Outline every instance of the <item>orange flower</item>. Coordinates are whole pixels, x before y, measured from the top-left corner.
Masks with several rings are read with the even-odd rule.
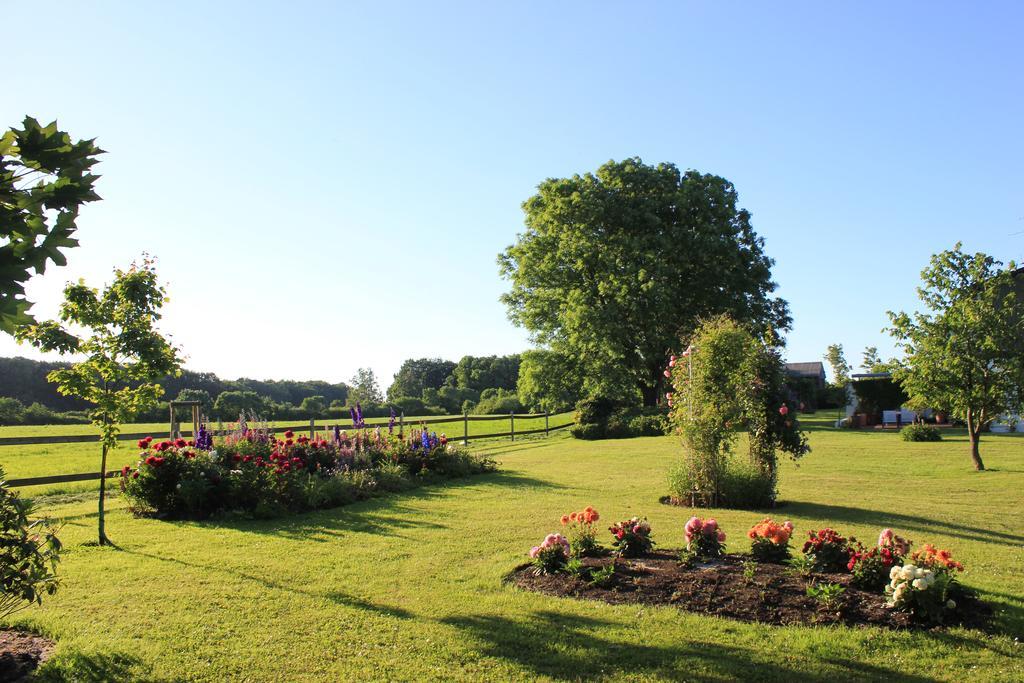
[[[577,519],[577,513],[575,512],[573,512],[569,514],[569,519],[572,521],[576,521]]]
[[[564,525],[568,524],[570,520],[568,515],[563,515],[561,518],[561,524]]]

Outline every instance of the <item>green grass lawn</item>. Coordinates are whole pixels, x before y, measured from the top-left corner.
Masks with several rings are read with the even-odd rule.
[[[42,444],[18,446],[0,446],[0,463],[9,479],[75,473],[98,472],[100,468],[100,447],[98,443]],[[23,433],[16,436],[33,436],[80,434],[88,433],[88,426],[76,425],[0,428],[0,435],[15,436],[1,430],[5,429],[36,430],[31,434]],[[96,482],[75,482],[29,487],[25,489],[27,495],[35,496],[45,494],[81,492],[96,488]],[[138,452],[134,443],[123,442],[108,454],[108,470],[115,470],[126,464],[134,464],[138,459]],[[470,437],[487,434],[509,432],[510,421],[506,418],[502,420],[470,421],[468,425]],[[465,424],[459,422],[427,426],[432,430],[457,438],[463,436]],[[515,427],[517,432],[544,428],[546,422],[542,418],[516,418]],[[549,427],[562,426],[572,421],[572,412],[549,417]],[[150,425],[125,425],[124,431],[145,432]],[[166,425],[161,425],[161,431],[152,430],[157,437],[166,435]],[[416,418],[407,418],[406,428],[416,427]],[[69,427],[75,427],[78,431],[66,432]],[[497,440],[507,442],[509,437]]]
[[[979,589],[998,611],[994,634],[958,629],[919,633],[847,627],[768,627],[685,613],[674,608],[618,605],[551,597],[520,591],[503,584],[503,578],[546,533],[556,530],[560,514],[592,504],[608,523],[635,514],[648,516],[660,547],[679,547],[690,510],[660,505],[666,471],[680,454],[676,440],[668,437],[581,443],[565,436],[516,444],[492,442],[479,447],[504,463],[500,472],[330,510],[271,521],[169,522],[132,518],[115,499],[107,530],[120,550],[95,547],[95,497],[86,494],[40,500],[46,512],[64,520],[63,586],[56,596],[19,614],[13,622],[57,638],[57,651],[39,673],[38,680],[285,681],[388,680],[810,680],[1024,680],[1024,478],[1024,438],[1014,435],[985,437],[982,447],[990,472],[971,472],[965,436],[953,433],[940,443],[910,445],[892,433],[832,431],[810,422],[813,452],[797,467],[788,462],[782,467],[779,517],[794,520],[798,535],[824,524],[869,540],[885,525],[919,544],[928,541],[948,548],[968,567],[962,581]],[[715,510],[733,551],[746,549],[744,533],[764,513]]]

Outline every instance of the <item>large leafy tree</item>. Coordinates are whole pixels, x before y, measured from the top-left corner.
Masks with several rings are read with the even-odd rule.
[[[79,397],[94,406],[89,411],[92,422],[99,427],[102,452],[99,497],[99,544],[105,545],[110,543],[105,531],[105,491],[108,450],[116,447],[121,424],[131,422],[138,413],[155,404],[164,392],[157,380],[179,372],[180,362],[177,349],[165,339],[155,326],[165,299],[165,291],[159,284],[153,262],[147,259],[140,265],[133,264],[127,271],[115,270],[115,279],[100,292],[81,281],[67,286],[64,291],[65,300],[60,309],[61,323],[50,321],[18,328],[18,341],[28,341],[43,350],[74,354],[83,359],[67,367],[51,371],[48,376],[62,394]]]
[[[440,389],[452,373],[456,366],[454,362],[438,358],[422,358],[418,359],[408,359],[404,361],[387,392],[389,400],[393,401],[403,397],[420,397],[425,388]]]
[[[25,117],[22,128],[10,128],[0,139],[0,331],[13,334],[18,326],[33,323],[28,311],[32,304],[24,298],[25,284],[33,274],[42,274],[49,262],[62,267],[67,262],[62,250],[78,246],[74,236],[79,209],[83,204],[100,199],[93,188],[98,176],[90,172],[102,152],[91,139],[73,142],[66,132],[58,130],[56,121],[42,127],[34,118]]]
[[[925,404],[948,411],[967,424],[972,462],[976,470],[984,470],[984,464],[980,454],[981,431],[1003,413],[1020,410],[1024,397],[1024,271],[1015,271],[1014,263],[1004,269],[1002,263],[983,253],[966,254],[958,242],[953,249],[933,256],[929,266],[922,271],[923,286],[917,289],[925,311],[912,314],[888,312],[891,322],[890,332],[904,352],[904,358],[893,365],[894,374],[916,405]]]
[[[384,397],[381,391],[374,372],[369,368],[358,368],[356,373],[350,381],[351,386],[348,396],[349,404],[353,405],[357,403],[366,404],[379,404],[384,402]]]
[[[626,390],[640,395],[646,405],[654,405],[662,392],[664,361],[670,350],[705,317],[725,313],[760,330],[789,329],[788,304],[771,294],[777,286],[771,279],[772,260],[763,252],[763,239],[752,230],[749,212],[738,208],[735,187],[722,177],[690,171],[682,173],[672,164],[647,165],[635,158],[603,165],[594,173],[546,180],[523,205],[526,229],[498,258],[502,275],[511,281],[511,290],[503,296],[513,322],[526,328],[538,344],[580,360],[586,392],[620,396]]]
[[[571,358],[550,350],[542,349],[536,349],[523,352],[517,389],[521,402],[532,409],[554,412],[559,412],[570,409],[581,399],[581,386],[582,382],[578,365]]]

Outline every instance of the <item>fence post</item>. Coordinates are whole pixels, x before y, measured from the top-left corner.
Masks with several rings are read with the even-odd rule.
[[[547,410],[545,412],[545,437],[549,437],[549,414]]]
[[[315,433],[315,418],[311,417],[309,427],[309,437],[311,440],[314,439]]]
[[[404,409],[400,414],[400,430],[399,434],[400,438],[403,438],[404,432]]]
[[[468,445],[468,411],[464,411],[464,436],[463,445]]]
[[[514,414],[514,411],[510,411],[510,427],[511,441],[515,442]]]

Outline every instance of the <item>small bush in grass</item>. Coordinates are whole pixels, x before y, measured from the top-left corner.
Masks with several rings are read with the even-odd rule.
[[[731,456],[723,460],[721,470],[718,475],[718,488],[720,504],[724,506],[739,509],[762,509],[772,507],[777,496],[774,478],[764,476],[758,467],[742,456]],[[670,496],[681,503],[699,506],[708,504],[703,492],[707,487],[702,483],[700,475],[688,462],[680,462],[669,471],[668,482]]]
[[[61,545],[52,526],[46,520],[30,520],[33,511],[32,504],[23,500],[7,486],[4,473],[0,468],[0,620],[34,603],[41,604],[43,595],[53,595],[58,589],[57,567],[60,557]]]
[[[887,599],[886,606],[911,612],[916,618],[933,623],[941,623],[948,611],[956,608],[956,603],[949,595],[951,586],[954,580],[951,573],[920,567],[910,563],[901,567],[893,566],[890,571],[890,581],[885,590]]]
[[[570,557],[570,547],[568,539],[560,534],[554,533],[548,535],[540,545],[532,548],[529,553],[536,574],[553,574],[565,570]]]
[[[756,560],[765,562],[782,563],[790,558],[790,551],[789,542],[794,528],[792,523],[788,521],[781,524],[775,522],[769,518],[765,518],[748,531],[748,536],[751,540],[751,554]]]
[[[603,425],[595,423],[574,424],[570,429],[570,432],[574,438],[585,440],[596,440],[605,438],[605,430]]]
[[[600,553],[600,545],[597,540],[594,525],[600,517],[597,511],[592,506],[587,506],[583,511],[570,513],[561,517],[561,524],[567,527],[573,557],[580,557],[596,555]]]
[[[904,441],[913,442],[936,442],[942,440],[941,431],[937,428],[923,424],[914,424],[904,427],[901,431],[901,437]]]
[[[719,527],[715,519],[704,519],[694,516],[685,524],[686,550],[697,558],[715,558],[724,555],[726,535]]]
[[[617,550],[619,555],[626,557],[637,557],[649,553],[654,543],[651,537],[651,528],[647,519],[634,518],[613,524],[609,529],[614,539],[612,544]]]

